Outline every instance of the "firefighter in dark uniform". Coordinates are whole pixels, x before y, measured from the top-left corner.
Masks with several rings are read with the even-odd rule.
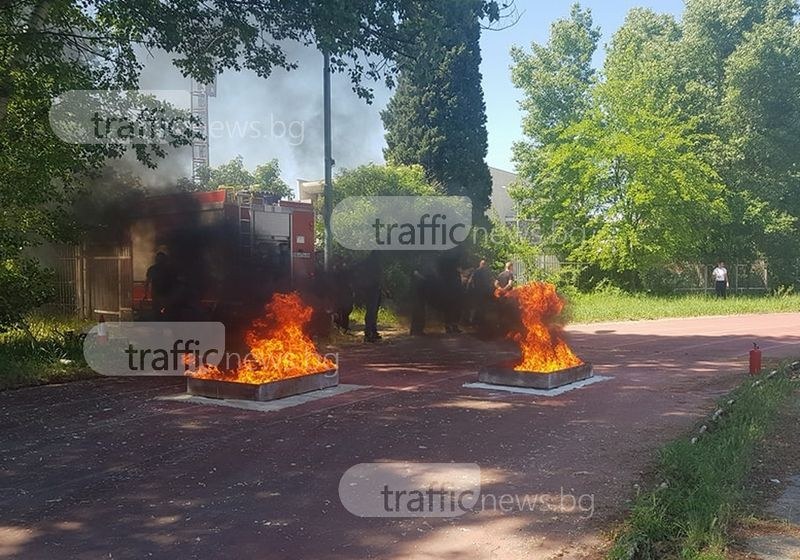
[[[149,267],[146,273],[145,294],[145,299],[151,299],[153,319],[158,320],[166,319],[167,310],[171,302],[171,298],[174,288],[174,274],[167,255],[163,252],[157,252],[155,259],[155,263]]]
[[[365,342],[376,342],[382,338],[378,331],[378,325],[377,321],[381,300],[382,281],[381,283],[382,271],[379,251],[373,250],[365,260],[360,268],[359,283],[362,287],[365,310],[365,317],[364,338]]]

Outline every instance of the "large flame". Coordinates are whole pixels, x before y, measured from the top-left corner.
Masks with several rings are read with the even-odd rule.
[[[521,362],[513,368],[517,371],[547,373],[577,366],[583,363],[568,346],[556,321],[564,307],[564,300],[557,294],[555,286],[549,283],[535,282],[516,287],[504,296],[516,300],[524,330],[510,335],[519,344],[522,355]]]
[[[282,294],[277,292],[265,307],[265,315],[255,320],[246,334],[245,340],[251,351],[235,370],[222,370],[212,365],[203,365],[188,374],[196,377],[252,384],[259,384],[332,370],[336,368],[334,362],[318,353],[312,340],[303,332],[311,318],[313,311],[311,307],[304,304],[297,293]]]

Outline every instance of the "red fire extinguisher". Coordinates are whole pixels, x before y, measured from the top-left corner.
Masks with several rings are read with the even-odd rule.
[[[756,375],[760,373],[761,369],[761,360],[762,354],[758,344],[754,342],[753,344],[754,348],[749,352],[749,371],[750,375]]]

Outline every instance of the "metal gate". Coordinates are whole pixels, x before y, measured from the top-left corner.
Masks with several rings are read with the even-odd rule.
[[[56,305],[59,311],[69,315],[76,314],[82,317],[96,318],[101,314],[110,318],[127,319],[132,315],[132,254],[130,245],[93,246],[58,246],[55,266],[56,280]]]
[[[85,255],[86,262],[88,297],[90,316],[103,315],[110,315],[120,319],[125,319],[130,317],[132,313],[132,259],[130,246],[116,246],[105,248],[95,247]]]

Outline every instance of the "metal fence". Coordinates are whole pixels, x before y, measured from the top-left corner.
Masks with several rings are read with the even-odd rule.
[[[79,257],[80,251],[78,247],[66,245],[59,245],[54,248],[54,257],[53,268],[55,272],[55,301],[47,307],[63,315],[82,315],[82,303],[79,296],[83,293],[83,288],[85,272]]]
[[[715,288],[712,272],[716,265],[692,263],[682,263],[664,267],[662,271],[665,280],[677,293],[712,293]],[[771,284],[768,264],[764,261],[757,261],[752,263],[739,263],[727,265],[730,287],[730,291],[736,293],[763,293],[775,288]],[[536,257],[535,261],[527,264],[522,261],[513,261],[518,278],[522,281],[535,280],[537,276],[549,276],[557,274],[567,267],[578,270],[587,267],[583,264],[574,262],[562,262],[556,257],[543,255]]]
[[[770,284],[767,264],[763,260],[754,263],[725,265],[728,271],[730,290],[734,292],[749,293],[767,292],[770,288]],[[716,265],[694,264],[681,264],[667,268],[674,276],[676,280],[676,292],[713,292],[715,283],[712,274]]]
[[[127,245],[113,245],[109,246],[59,246],[55,248],[55,260],[53,264],[56,280],[56,298],[52,307],[60,313],[85,317],[95,317],[100,314],[118,318],[127,318],[132,312],[132,271],[131,248]]]
[[[130,246],[106,248],[103,252],[86,254],[87,270],[89,307],[93,315],[99,314],[116,316],[122,318],[132,313],[132,267]]]

